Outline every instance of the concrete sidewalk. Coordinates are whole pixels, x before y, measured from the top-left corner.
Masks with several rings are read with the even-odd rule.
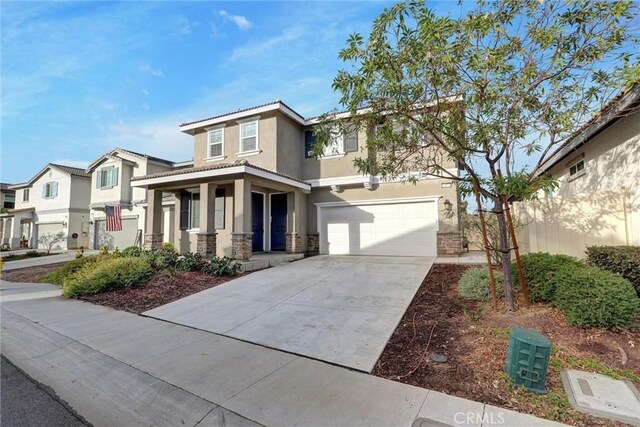
[[[6,271],[37,266],[59,263],[70,261],[76,258],[76,251],[70,251],[64,253],[46,256],[37,257],[5,262],[2,270]],[[85,251],[83,255],[93,255],[99,253],[99,251]]]
[[[229,425],[264,426],[325,425],[350,426],[361,425],[410,426],[418,419],[423,419],[421,425],[481,425],[484,416],[486,426],[490,421],[503,420],[502,425],[535,426],[559,425],[547,421],[482,404],[411,386],[211,333],[56,296],[57,288],[40,284],[35,291],[32,286],[2,282],[0,296],[2,316],[2,354],[34,379],[54,389],[58,395],[93,425]]]

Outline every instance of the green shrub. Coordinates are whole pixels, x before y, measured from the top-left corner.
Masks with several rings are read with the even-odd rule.
[[[121,255],[124,257],[140,257],[142,250],[142,249],[136,246],[129,246],[122,251]]]
[[[629,280],[634,287],[638,296],[640,296],[640,246],[590,246],[586,251],[588,263],[608,271],[620,274],[626,279]]]
[[[576,265],[580,265],[580,263],[576,258],[565,255],[554,255],[547,253],[539,252],[526,254],[521,257],[522,265],[527,288],[531,301],[545,302],[549,302],[553,301],[556,290],[553,278],[558,270],[567,264]],[[516,263],[514,261],[512,268],[514,284],[514,288],[520,289],[521,287]]]
[[[153,269],[164,269],[175,270],[178,268],[179,254],[173,250],[169,249],[162,249],[158,250],[147,250],[141,251],[139,257],[150,265]]]
[[[458,283],[458,294],[464,298],[481,301],[487,301],[491,299],[491,287],[488,267],[476,267],[465,270]],[[498,296],[502,296],[504,293],[503,282],[503,277],[502,273],[498,271],[494,271],[494,276],[496,283],[496,291]]]
[[[145,284],[150,280],[154,273],[152,268],[144,260],[133,258],[125,258],[119,257],[92,264],[87,264],[70,276],[65,279],[63,283],[63,295],[70,298],[99,293],[135,286],[139,286]]]
[[[66,278],[70,277],[74,273],[89,264],[94,264],[101,260],[105,260],[105,256],[82,256],[84,257],[77,258],[64,264],[62,267],[39,278],[40,283],[41,282],[56,284],[61,286]]]
[[[202,255],[198,253],[194,253],[188,252],[179,257],[177,265],[177,269],[181,271],[197,271],[202,268],[203,260]]]
[[[577,326],[596,327],[629,326],[634,318],[640,314],[640,299],[636,294],[630,282],[617,274],[606,271],[599,268],[573,264],[567,264],[559,269],[554,276],[556,288],[554,303],[565,315],[569,323]]]
[[[206,274],[217,277],[222,276],[236,276],[242,266],[232,258],[226,256],[221,258],[216,257],[211,259],[210,261],[203,266],[202,271]]]
[[[171,251],[175,252],[175,247],[172,243],[168,242],[164,242],[161,247],[161,250],[167,251]]]
[[[36,250],[30,250],[26,252],[25,255],[26,258],[30,258],[39,257],[41,254]]]

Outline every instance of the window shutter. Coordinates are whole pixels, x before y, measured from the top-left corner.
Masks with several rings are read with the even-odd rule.
[[[180,207],[180,230],[187,230],[189,221],[189,212],[190,196],[188,192],[182,192],[180,195],[180,202],[181,200]]]
[[[313,157],[312,154],[313,149],[316,142],[316,137],[311,130],[307,130],[306,132],[305,130],[305,138],[304,142],[305,146],[305,158],[309,158]]]
[[[224,229],[225,227],[224,215],[225,209],[225,194],[224,189],[216,190],[215,202],[214,225],[215,229]]]
[[[58,183],[59,182],[55,181],[52,184],[52,197],[57,197],[58,193]]]
[[[358,146],[357,131],[354,127],[347,130],[344,136],[344,152],[358,152]]]
[[[101,170],[97,170],[96,173],[96,188],[100,189],[102,186],[102,172]]]
[[[46,198],[46,183],[44,184],[42,184],[42,198]]]

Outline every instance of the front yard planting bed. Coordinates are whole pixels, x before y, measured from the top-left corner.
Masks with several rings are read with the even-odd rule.
[[[241,276],[229,277],[212,277],[199,271],[197,272],[180,272],[173,274],[162,272],[154,276],[146,285],[79,297],[80,300],[138,314],[202,291],[222,284]]]
[[[28,283],[33,283],[41,281],[42,277],[57,270],[66,263],[55,263],[57,264],[52,264],[37,266],[6,271],[2,271],[0,278],[6,281]]]
[[[461,275],[470,266],[435,264],[427,276],[386,347],[372,373],[378,376],[525,413],[578,426],[620,426],[624,424],[580,413],[571,408],[561,382],[560,373],[563,369],[572,368],[600,373],[620,379],[629,379],[640,387],[640,331],[636,329],[581,328],[569,325],[560,311],[546,304],[534,304],[529,308],[519,306],[515,314],[507,314],[504,307],[500,306],[498,312],[493,311],[490,304],[463,299],[458,294],[456,286]],[[539,331],[551,339],[553,347],[548,375],[546,395],[538,395],[513,386],[503,371],[510,327],[522,327]],[[446,363],[436,363],[429,358],[432,352],[447,357]]]

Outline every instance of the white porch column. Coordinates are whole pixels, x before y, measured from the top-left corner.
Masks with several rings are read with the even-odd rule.
[[[235,180],[234,185],[234,218],[232,238],[232,257],[241,260],[247,260],[251,258],[252,252],[252,240],[251,203],[251,181],[245,177]]]
[[[304,253],[305,249],[306,237],[306,197],[300,190],[287,193],[287,221],[286,244],[286,249],[288,253]]]

